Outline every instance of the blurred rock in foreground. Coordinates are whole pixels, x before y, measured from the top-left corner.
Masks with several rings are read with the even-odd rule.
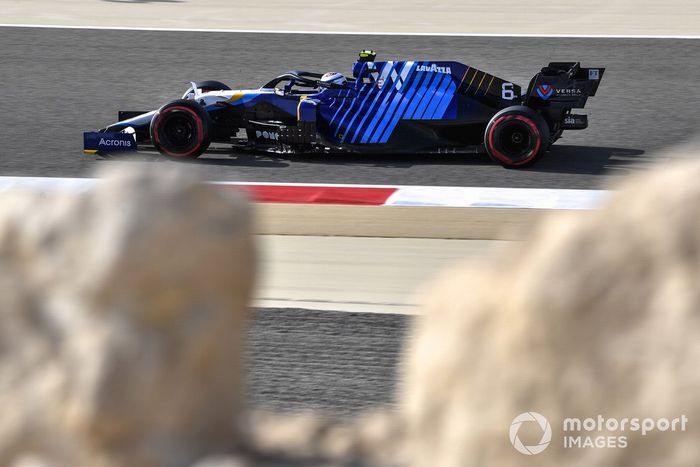
[[[245,410],[243,346],[255,258],[247,206],[244,200],[178,172],[120,171],[93,191],[47,199],[30,193],[0,195],[0,465],[19,467],[222,467],[333,466],[628,467],[697,467],[700,463],[700,371],[700,163],[684,163],[634,178],[601,211],[553,216],[496,259],[449,272],[436,285],[426,314],[417,321],[404,364],[405,376],[398,415],[387,411],[348,421],[329,421],[317,415],[255,414]],[[572,433],[587,436],[625,436],[627,447],[564,449],[561,429],[564,418],[598,418],[688,417],[686,431]],[[552,441],[542,453],[530,457],[515,451],[508,436],[515,416],[532,411],[545,415],[552,425]],[[525,445],[537,444],[543,433],[525,429],[517,432]]]
[[[632,178],[605,208],[596,212],[555,217],[536,228],[525,242],[514,245],[494,261],[448,272],[436,285],[426,314],[420,318],[407,360],[402,409],[408,432],[406,459],[414,466],[548,467],[577,466],[691,467],[700,465],[700,224],[700,164],[686,162]],[[599,414],[609,417],[688,417],[687,431],[642,433],[613,431],[568,433],[587,436],[627,436],[627,448],[564,448],[562,426],[565,417],[597,418]],[[509,442],[509,429],[516,416],[532,410],[546,416],[553,428],[552,442],[544,452],[530,456],[518,453]],[[522,430],[528,445],[539,443],[543,430]]]
[[[44,457],[64,466],[185,466],[208,454],[229,451],[236,438],[236,428],[245,389],[242,350],[255,264],[249,208],[243,197],[208,186],[181,172],[134,167],[111,174],[99,187],[86,193],[48,198],[29,193],[3,193],[0,202],[0,465],[45,465],[32,456]]]

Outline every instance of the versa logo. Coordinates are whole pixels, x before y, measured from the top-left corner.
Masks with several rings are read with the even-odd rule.
[[[537,89],[537,93],[542,100],[547,100],[551,98],[554,93],[554,88],[550,85],[540,85]]]

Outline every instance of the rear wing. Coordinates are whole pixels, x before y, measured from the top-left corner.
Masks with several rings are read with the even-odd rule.
[[[584,108],[589,97],[595,96],[606,69],[602,68],[582,68],[578,62],[552,62],[533,77],[524,98],[525,104],[531,107],[542,108],[548,107],[565,109]]]

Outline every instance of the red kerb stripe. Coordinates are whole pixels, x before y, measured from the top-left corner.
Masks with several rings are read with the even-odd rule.
[[[396,192],[396,188],[347,187],[309,186],[269,185],[222,185],[226,188],[244,190],[249,194],[253,201],[263,203],[339,204],[360,205],[383,205],[390,196]]]

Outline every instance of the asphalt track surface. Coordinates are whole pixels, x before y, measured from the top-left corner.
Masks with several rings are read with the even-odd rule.
[[[349,415],[365,409],[394,403],[399,360],[412,317],[404,315],[315,311],[292,309],[265,309],[256,311],[249,337],[250,341],[249,364],[249,396],[252,404],[260,408],[293,411],[313,409],[332,415]]]
[[[347,156],[281,157],[215,154],[194,162],[211,179],[254,181],[567,188],[599,188],[616,176],[638,170],[657,157],[655,152],[691,138],[700,125],[700,88],[695,79],[700,73],[700,40],[648,39],[480,38],[446,37],[306,35],[0,28],[0,80],[3,90],[0,142],[0,171],[3,175],[86,176],[114,161],[99,161],[82,155],[82,131],[99,128],[115,120],[117,110],[149,110],[181,96],[190,81],[216,78],[236,88],[255,88],[273,76],[290,69],[348,72],[358,50],[370,47],[378,51],[380,59],[451,59],[467,63],[523,85],[549,60],[581,60],[585,65],[609,67],[597,96],[589,101],[590,128],[582,132],[569,132],[537,167],[523,171],[506,170],[479,156]]]

